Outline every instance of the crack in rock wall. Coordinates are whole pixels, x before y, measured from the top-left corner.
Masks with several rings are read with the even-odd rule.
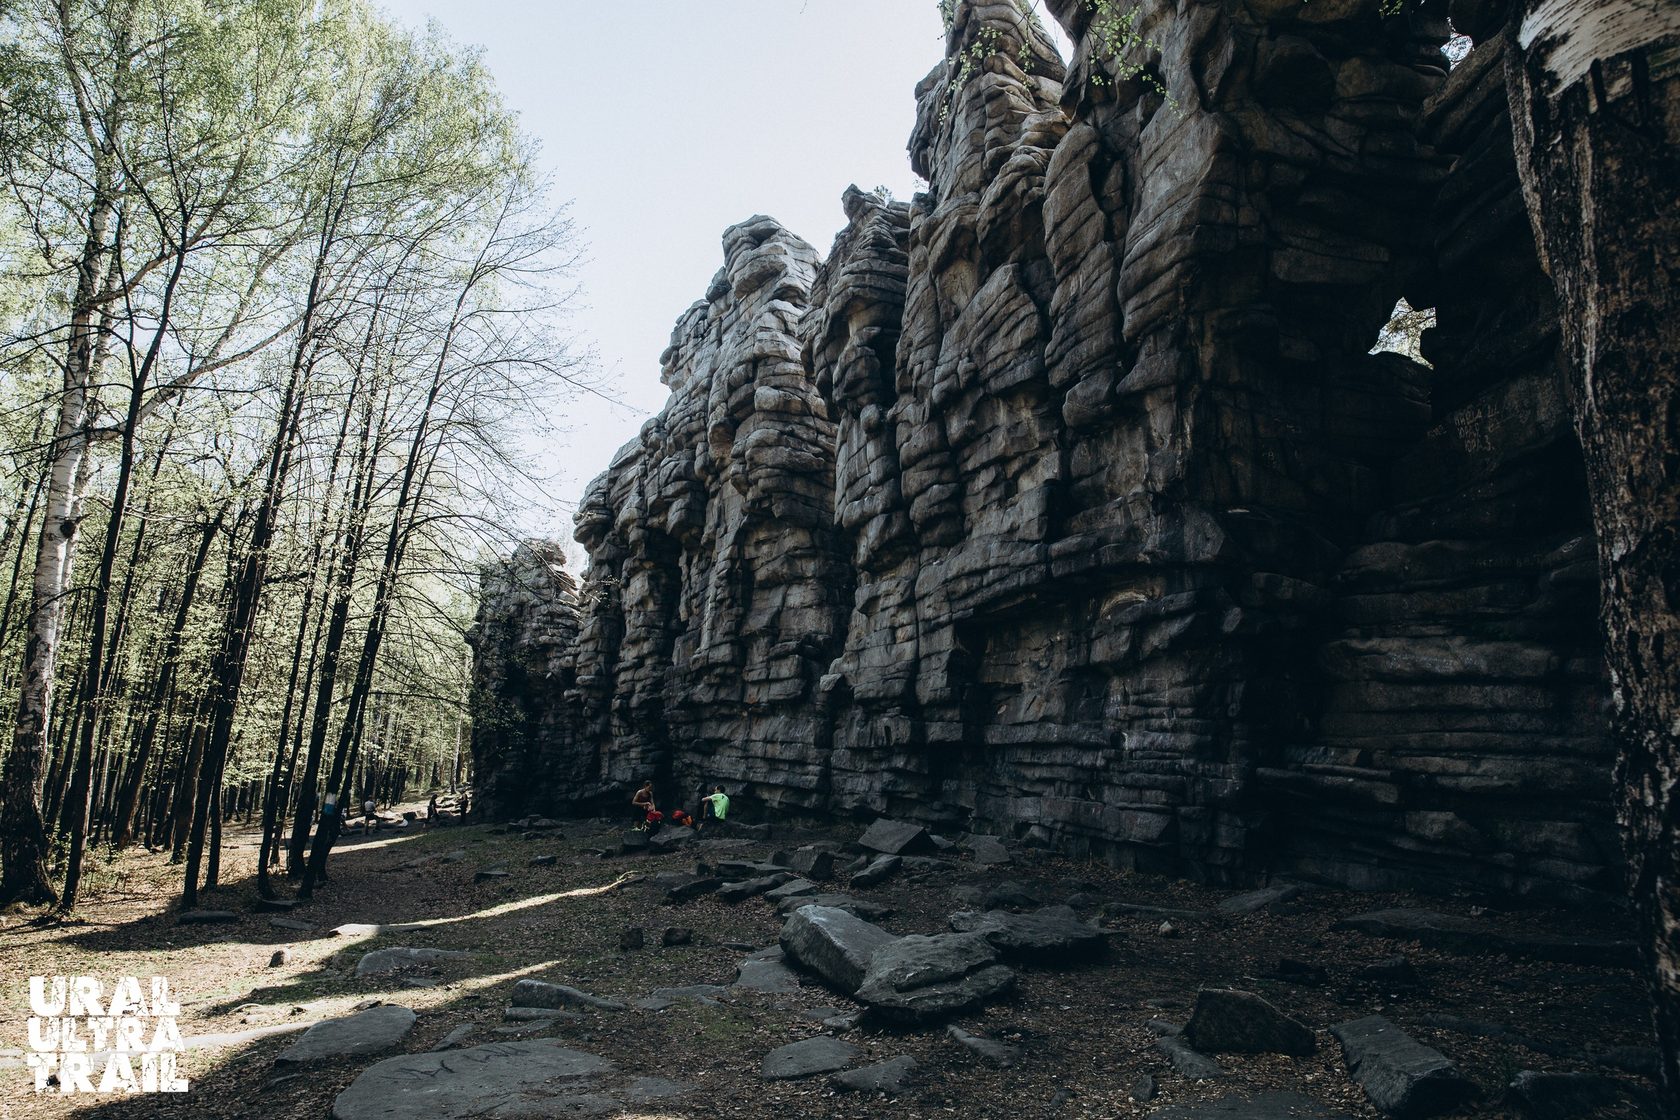
[[[1446,74],[1444,18],[1380,16],[1378,0],[1146,0],[1119,57],[1101,12],[1082,0],[1049,4],[1077,46],[1065,65],[1036,23],[1009,0],[957,3],[944,61],[919,84],[910,159],[928,187],[907,205],[849,189],[846,224],[826,258],[762,216],[726,231],[724,270],[678,324],[661,364],[672,399],[592,486],[576,520],[591,563],[580,587],[531,596],[487,576],[477,677],[482,710],[515,714],[501,725],[474,717],[478,780],[499,812],[611,806],[649,776],[677,803],[719,781],[751,812],[903,816],[942,826],[1010,832],[1143,868],[1237,883],[1280,871],[1368,887],[1465,885],[1557,899],[1616,890],[1592,546],[1578,452],[1568,427],[1554,320],[1518,194],[1495,42]],[[1400,295],[1439,312],[1421,362],[1369,349]]]

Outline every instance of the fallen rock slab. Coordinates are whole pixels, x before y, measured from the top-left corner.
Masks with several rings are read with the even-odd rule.
[[[1012,857],[1008,849],[997,837],[982,835],[974,835],[969,838],[967,845],[976,863],[989,866],[1009,863]]]
[[[859,838],[858,842],[862,847],[887,855],[898,855],[931,852],[936,846],[924,827],[880,817]]]
[[[566,985],[561,985],[530,979],[524,979],[517,982],[514,988],[512,1002],[518,1006],[541,1008],[570,1008],[583,1007],[600,1010],[620,1011],[629,1009],[627,1005],[619,1001],[596,996]]]
[[[200,924],[212,924],[238,922],[240,916],[237,912],[225,910],[193,910],[179,913],[177,917],[177,924],[185,925]]]
[[[1257,994],[1231,989],[1203,989],[1198,994],[1192,1015],[1184,1030],[1184,1038],[1202,1052],[1277,1053],[1295,1056],[1307,1056],[1316,1052],[1317,1044],[1311,1029],[1281,1011]]]
[[[680,903],[717,891],[723,884],[723,880],[716,876],[688,876],[681,881],[668,887],[666,891],[666,900],[673,903]]]
[[[719,998],[728,994],[728,988],[716,985],[699,984],[677,987],[656,988],[648,997],[636,1001],[635,1006],[641,1010],[662,1011],[686,1001],[714,1007],[720,1006]]]
[[[862,984],[876,952],[896,942],[896,937],[845,910],[819,905],[806,905],[795,910],[785,923],[780,935],[780,944],[789,959],[801,967],[819,976],[836,989],[847,995],[855,993]]]
[[[1242,916],[1255,913],[1279,903],[1292,900],[1300,895],[1301,891],[1299,887],[1291,885],[1263,888],[1229,897],[1216,904],[1216,911],[1229,916]]]
[[[787,915],[809,904],[844,910],[866,921],[878,921],[893,915],[895,911],[889,907],[864,901],[843,893],[819,893],[784,899],[777,907],[778,914]]]
[[[998,963],[997,951],[983,935],[974,933],[954,933],[929,936],[917,935],[903,937],[875,951],[855,997],[875,1012],[892,1019],[913,1022],[936,1020],[977,1006],[1007,991],[1015,983],[1014,971]]]
[[[766,1080],[798,1079],[848,1068],[863,1052],[857,1047],[826,1035],[806,1039],[777,1048],[764,1057],[759,1075]]]
[[[350,1016],[317,1023],[306,1030],[300,1039],[275,1059],[277,1064],[309,1064],[376,1053],[394,1047],[411,1032],[417,1019],[415,1011],[398,1005],[384,1004]]]
[[[1639,961],[1633,942],[1511,933],[1496,930],[1482,922],[1419,908],[1396,908],[1357,915],[1335,922],[1331,930],[1347,930],[1377,936],[1417,942],[1426,946],[1464,955],[1500,953],[1550,962],[1634,968]]]
[[[1167,1034],[1157,1038],[1154,1047],[1165,1056],[1177,1071],[1187,1077],[1199,1080],[1226,1077],[1226,1072],[1217,1062],[1198,1051],[1177,1034]]]
[[[1004,1043],[969,1032],[955,1025],[947,1026],[947,1035],[959,1044],[977,1055],[990,1064],[999,1068],[1011,1068],[1021,1060],[1022,1052],[1019,1047]]]
[[[755,879],[723,883],[716,892],[717,897],[727,903],[734,904],[765,893],[784,884],[794,878],[790,873],[782,872]]]
[[[1350,1072],[1375,1107],[1398,1120],[1433,1116],[1454,1109],[1475,1094],[1475,1085],[1459,1073],[1455,1064],[1439,1052],[1411,1038],[1386,1018],[1374,1015],[1331,1027],[1331,1032],[1340,1043]]]
[[[1523,1070],[1508,1085],[1508,1096],[1535,1120],[1567,1120],[1594,1115],[1598,1110],[1614,1106],[1622,1096],[1622,1089],[1614,1079],[1595,1073]]]
[[[1032,913],[1017,914],[1004,911],[962,912],[951,915],[950,926],[955,931],[980,933],[1005,956],[1055,963],[1089,959],[1102,954],[1107,944],[1107,933],[1079,920],[1070,907],[1056,906]]]
[[[366,953],[358,963],[354,974],[359,978],[366,978],[390,975],[412,968],[428,967],[439,961],[467,959],[473,955],[464,951],[453,951],[428,948],[390,947]]]
[[[516,1042],[504,1042],[457,1050],[397,1056],[380,1062],[361,1073],[333,1102],[333,1120],[409,1120],[420,1115],[432,1120],[470,1120],[499,1113],[561,1115],[583,1110],[574,1106],[604,1099],[588,1091],[595,1079],[613,1070],[612,1064],[601,1058],[569,1048],[553,1038]]]
[[[836,1090],[879,1093],[889,1096],[897,1096],[907,1090],[918,1067],[917,1059],[907,1054],[885,1061],[836,1074],[830,1080]]]
[[[784,993],[798,990],[798,978],[791,969],[786,966],[784,953],[778,947],[774,958],[768,958],[757,955],[740,962],[733,986],[748,990],[770,993]]]
[[[820,889],[816,883],[808,879],[802,878],[794,878],[766,892],[764,898],[777,905],[788,899],[816,893]]]
[[[849,885],[855,888],[868,888],[879,884],[897,872],[903,865],[903,858],[895,855],[884,855],[876,858],[861,870],[851,875],[849,879]]]

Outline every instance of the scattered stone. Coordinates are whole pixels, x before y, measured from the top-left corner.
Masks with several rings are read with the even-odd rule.
[[[513,993],[514,1005],[541,1008],[564,1008],[585,1007],[600,1010],[618,1011],[627,1010],[627,1005],[619,1001],[595,996],[573,987],[524,978],[516,983]]]
[[[295,909],[301,900],[280,898],[258,898],[253,907],[254,912],[288,913]]]
[[[861,1018],[861,1012],[845,1012],[825,1018],[821,1022],[826,1029],[841,1033],[849,1031],[856,1027]]]
[[[429,977],[415,977],[409,976],[401,978],[401,982],[404,986],[412,988],[433,988],[439,986],[439,980]]]
[[[861,900],[847,894],[835,893],[820,893],[793,897],[785,899],[777,905],[777,912],[784,916],[809,905],[843,910],[867,921],[878,921],[893,915],[895,911],[890,907]]]
[[[581,1021],[583,1016],[575,1013],[564,1012],[554,1008],[510,1006],[504,1010],[503,1019],[508,1022],[539,1022],[551,1025],[557,1020],[563,1018],[569,1021]]]
[[[899,1095],[906,1091],[918,1066],[916,1059],[908,1055],[903,1055],[885,1061],[836,1074],[830,1079],[835,1088],[845,1091],[880,1093],[890,1097]]]
[[[648,846],[653,849],[668,852],[697,843],[698,837],[692,828],[677,826],[663,829],[649,838]]]
[[[873,851],[889,855],[899,855],[933,851],[936,847],[926,830],[919,826],[886,818],[879,818],[859,838],[859,845]]]
[[[983,935],[974,933],[955,933],[930,936],[911,935],[875,950],[855,997],[880,1015],[916,1023],[932,1020],[970,1009],[1009,990],[1016,980],[1013,971],[997,962],[997,951]]]
[[[181,912],[177,917],[177,924],[184,925],[230,923],[239,921],[239,916],[236,912],[225,910],[193,910]]]
[[[465,849],[456,849],[438,858],[438,862],[443,863],[456,863],[465,861],[467,857],[467,853]]]
[[[1198,1080],[1225,1077],[1226,1071],[1213,1060],[1202,1054],[1178,1035],[1165,1035],[1155,1039],[1155,1048],[1167,1057],[1177,1071],[1187,1077]]]
[[[386,1003],[347,1017],[322,1021],[308,1028],[298,1041],[275,1058],[277,1064],[306,1064],[375,1053],[395,1046],[413,1030],[417,1017],[411,1009]]]
[[[270,959],[268,967],[273,968],[282,967],[290,963],[291,957],[291,952],[289,948],[281,948],[274,951]]]
[[[841,872],[848,877],[864,869],[875,857],[870,854],[866,853],[859,856],[841,868]]]
[[[1154,1099],[1158,1091],[1156,1080],[1152,1075],[1144,1073],[1134,1085],[1129,1094],[1129,1098],[1132,1102],[1141,1104],[1150,1102]]]
[[[641,950],[645,944],[645,932],[642,926],[630,926],[621,932],[619,940],[619,951],[626,952]]]
[[[733,986],[748,990],[771,993],[783,993],[796,991],[799,986],[797,977],[784,962],[784,955],[778,946],[774,958],[750,958],[739,963]]]
[[[613,1070],[612,1064],[598,1057],[568,1048],[555,1039],[494,1043],[474,1048],[397,1056],[366,1069],[333,1103],[332,1120],[395,1120],[423,1115],[428,1120],[467,1120],[505,1112],[524,1115],[540,1110],[546,1115],[563,1115],[584,1110],[568,1104],[603,1101],[598,1095],[586,1093],[594,1078]],[[612,1101],[605,1108],[595,1102],[593,1111],[611,1111]]]
[[[681,903],[714,892],[723,885],[723,880],[715,876],[687,876],[683,881],[666,888],[666,901],[673,903]]]
[[[1535,1120],[1569,1120],[1592,1115],[1599,1109],[1614,1106],[1622,1096],[1622,1089],[1614,1079],[1598,1074],[1579,1072],[1554,1072],[1527,1070],[1518,1073],[1508,1086],[1508,1096]]]
[[[1358,915],[1336,922],[1331,928],[1408,941],[1416,941],[1425,946],[1462,954],[1500,953],[1550,962],[1633,968],[1639,962],[1634,944],[1629,941],[1592,939],[1504,933],[1473,919],[1462,918],[1419,908],[1395,908]]]
[[[955,1041],[980,1057],[988,1063],[999,1068],[1010,1068],[1017,1064],[1023,1055],[1019,1047],[974,1034],[952,1024],[946,1030],[947,1035]]]
[[[1158,937],[1170,939],[1176,937],[1178,933],[1178,929],[1169,921],[1163,920],[1156,931]]]
[[[1252,914],[1282,902],[1291,901],[1302,893],[1299,887],[1291,885],[1262,888],[1230,897],[1216,904],[1216,911],[1229,916],[1240,916]]]
[[[836,989],[848,995],[855,993],[862,984],[874,954],[897,940],[893,935],[844,910],[828,906],[807,905],[799,908],[785,922],[780,935],[780,945],[794,963],[818,975]]]
[[[895,855],[883,855],[875,859],[862,870],[852,875],[848,883],[855,888],[868,888],[879,884],[897,872],[903,864],[902,858]]]
[[[710,1007],[720,1006],[719,997],[727,995],[729,989],[717,985],[700,984],[678,987],[656,988],[649,996],[637,1001],[635,1005],[638,1009],[661,1012],[686,1000]]]
[[[528,865],[533,867],[550,866],[555,866],[558,862],[558,856],[554,854],[535,856],[530,860]]]
[[[1257,994],[1231,989],[1204,989],[1198,992],[1193,1013],[1184,1030],[1186,1041],[1203,1052],[1278,1053],[1296,1056],[1312,1055],[1317,1048],[1313,1032],[1304,1024],[1286,1015]]]
[[[661,936],[661,945],[666,948],[693,944],[694,935],[692,929],[685,927],[666,927]]]
[[[788,860],[786,865],[800,876],[812,880],[827,880],[833,876],[835,858],[833,850],[827,847],[807,846],[795,851]]]
[[[479,1031],[477,1025],[468,1023],[458,1026],[449,1032],[432,1047],[430,1052],[439,1052],[456,1048]]]
[[[1035,892],[1019,882],[1005,881],[989,889],[982,900],[982,908],[986,910],[1011,909],[1027,910],[1035,908],[1040,905],[1040,899]]]
[[[736,904],[749,898],[763,894],[791,880],[793,876],[786,872],[779,872],[772,875],[750,880],[723,883],[715,894],[722,900],[731,904]]]
[[[1090,959],[1103,953],[1107,944],[1107,936],[1104,931],[1080,921],[1069,907],[1057,906],[1028,914],[1018,914],[1001,911],[960,912],[951,916],[950,925],[953,930],[979,932],[1005,956],[1036,960],[1048,963],[1059,963]]]
[[[355,974],[358,978],[365,978],[392,975],[407,969],[429,967],[439,961],[468,959],[473,955],[467,952],[424,948],[392,947],[373,951],[363,955],[356,967]]]
[[[1431,1116],[1454,1109],[1474,1095],[1475,1087],[1443,1054],[1412,1039],[1386,1018],[1374,1015],[1331,1027],[1331,1031],[1340,1043],[1348,1069],[1373,1105],[1388,1115],[1402,1119]]]
[[[510,873],[504,865],[495,865],[478,870],[474,876],[474,882],[480,882],[504,879],[510,877]]]
[[[287,917],[276,916],[269,919],[269,923],[271,927],[301,932],[314,932],[318,927],[310,923]]]
[[[659,1077],[637,1077],[631,1081],[622,1094],[627,1101],[643,1103],[679,1096],[689,1091],[691,1087],[682,1083]]]
[[[765,1056],[761,1065],[760,1076],[767,1080],[797,1079],[844,1069],[852,1064],[862,1052],[859,1048],[826,1035],[819,1035],[780,1047]]]
[[[765,893],[764,898],[778,905],[787,899],[815,893],[820,889],[816,883],[808,879],[802,878],[794,878]]]
[[[1011,861],[1010,852],[998,838],[992,836],[976,835],[970,837],[967,845],[977,863],[990,866],[1005,864]]]
[[[1153,1017],[1146,1021],[1146,1027],[1159,1037],[1176,1036],[1182,1035],[1184,1029],[1182,1024],[1159,1018]]]

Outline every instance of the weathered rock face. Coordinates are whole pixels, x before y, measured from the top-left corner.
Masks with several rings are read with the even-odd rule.
[[[1566,424],[1552,316],[1517,191],[1495,42],[1446,75],[1443,19],[1381,16],[1377,0],[1330,4],[1145,0],[1135,43],[1115,58],[1103,5],[1050,3],[1078,47],[1068,65],[1009,0],[958,2],[944,61],[920,84],[911,158],[929,187],[908,206],[848,190],[848,223],[825,260],[764,217],[726,232],[724,271],[679,324],[662,362],[672,401],[592,487],[577,524],[592,563],[580,593],[540,608],[577,621],[571,652],[479,650],[487,696],[504,664],[565,663],[529,708],[539,786],[583,802],[652,776],[677,800],[715,780],[754,809],[886,814],[935,825],[983,824],[1147,867],[1236,882],[1275,869],[1368,886],[1476,884],[1517,893],[1573,898],[1614,887],[1592,557],[1579,454]],[[1399,295],[1439,313],[1420,362],[1369,350]],[[481,781],[532,753],[476,736]],[[531,615],[488,589],[485,632]]]

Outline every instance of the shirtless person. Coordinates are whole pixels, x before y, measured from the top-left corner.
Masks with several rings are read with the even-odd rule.
[[[631,801],[637,822],[636,828],[646,829],[648,821],[648,815],[656,810],[653,794],[653,783],[649,779],[633,796]]]

